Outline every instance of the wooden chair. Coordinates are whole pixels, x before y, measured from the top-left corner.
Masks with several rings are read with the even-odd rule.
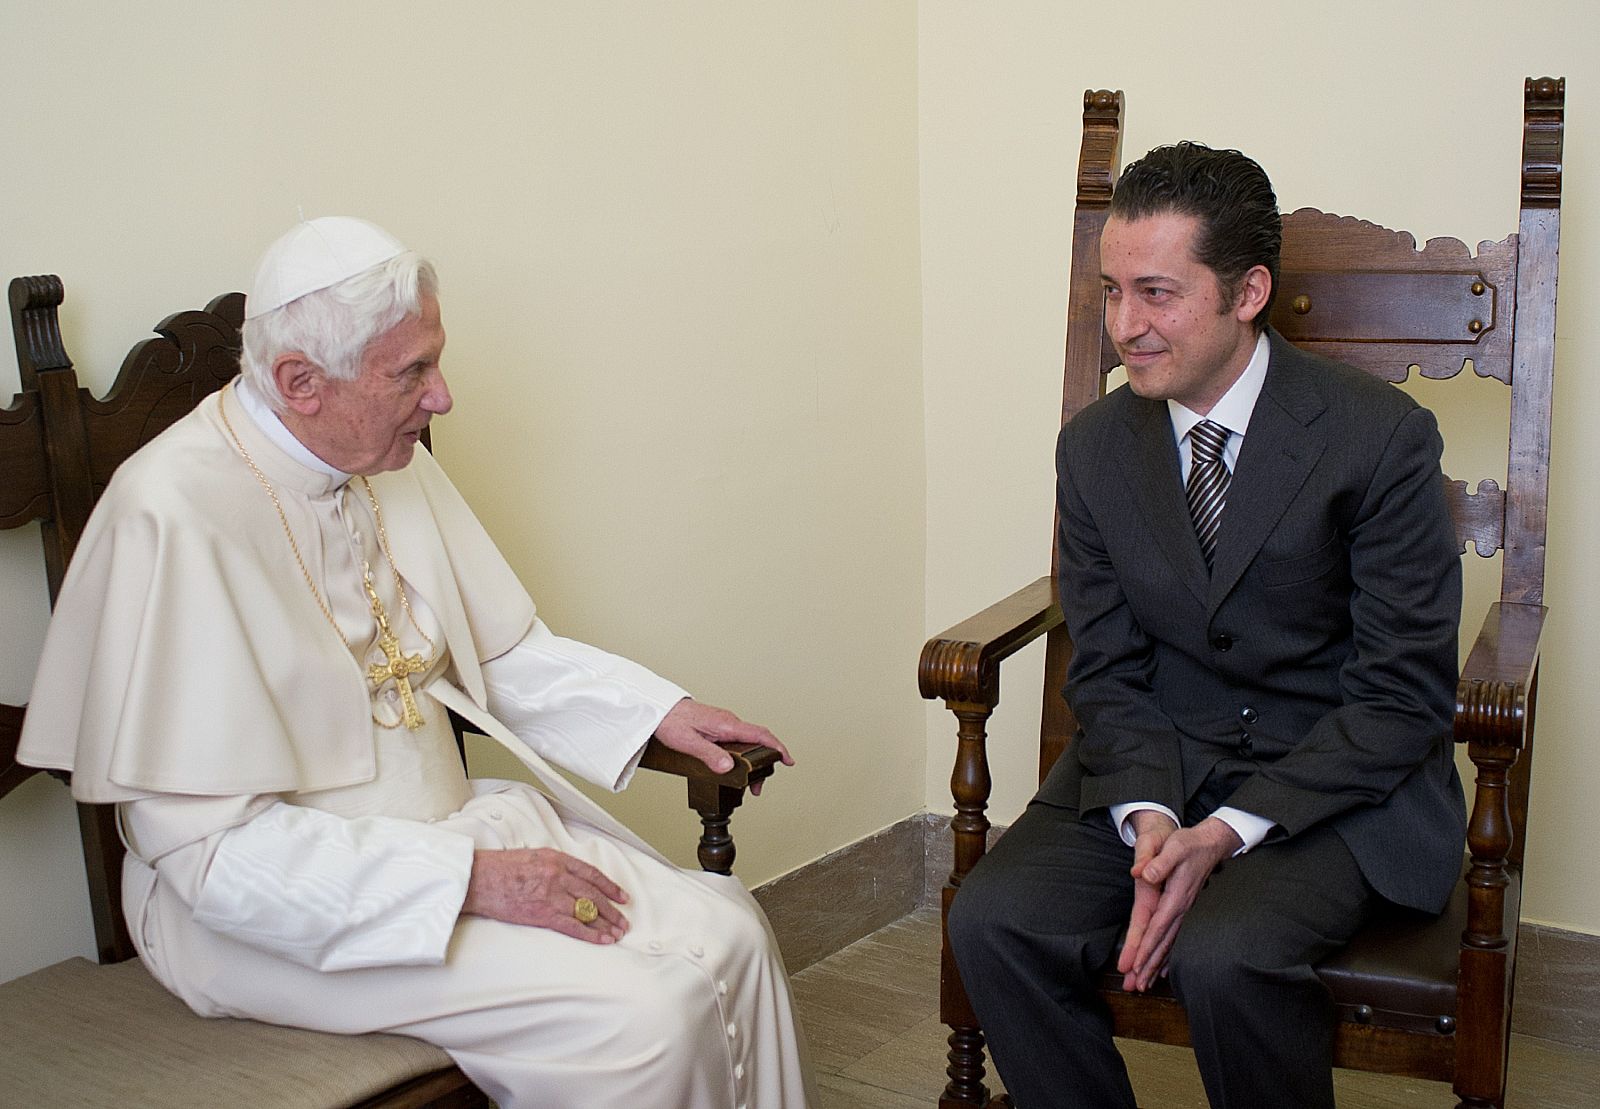
[[[340,1036],[242,1021],[200,1019],[153,980],[137,959],[123,918],[120,876],[124,851],[111,805],[77,806],[100,965],[73,958],[0,986],[0,1103],[34,1105],[212,1107],[241,1099],[254,1107],[358,1106],[364,1109],[464,1109],[489,1103],[439,1048],[400,1035]],[[64,288],[56,276],[14,279],[10,297],[22,390],[0,414],[0,528],[40,521],[52,604],[95,501],[121,461],[237,374],[244,296],[235,292],[214,299],[205,309],[171,315],[131,351],[103,401],[80,388],[64,347],[57,315]],[[687,778],[690,805],[702,816],[699,860],[704,869],[729,874],[736,851],[727,825],[747,786],[772,774],[776,753],[757,746],[733,748],[735,767],[721,776],[652,740],[641,765]],[[14,761],[26,708],[0,704],[0,798],[37,772]]]
[[[1291,341],[1398,383],[1415,365],[1426,378],[1455,379],[1468,359],[1477,374],[1510,387],[1507,483],[1448,481],[1447,491],[1463,553],[1470,539],[1480,557],[1503,551],[1500,600],[1491,606],[1459,679],[1455,734],[1477,769],[1463,879],[1445,913],[1435,921],[1400,914],[1374,922],[1318,970],[1338,1008],[1335,1065],[1453,1083],[1460,1109],[1504,1104],[1541,629],[1546,618],[1543,591],[1565,81],[1544,78],[1525,82],[1520,228],[1499,243],[1481,243],[1475,256],[1457,239],[1433,239],[1420,251],[1411,235],[1307,208],[1285,216],[1282,273],[1271,323]],[[1039,635],[1047,636],[1040,769],[1041,780],[1077,730],[1061,692],[1070,651],[1052,573],[930,640],[922,652],[918,678],[924,698],[943,698],[958,720],[957,754],[953,773],[955,864],[943,894],[943,909],[986,849],[988,778],[984,725],[999,701],[999,663]],[[1119,165],[1123,93],[1087,91],[1072,247],[1063,413],[1064,422],[1105,392],[1105,373],[1119,361],[1103,328],[1098,246]],[[941,1017],[951,1028],[944,1108],[988,1104],[982,1036],[945,939],[941,966]],[[1121,992],[1119,976],[1108,974],[1101,985],[1119,1036],[1187,1046],[1186,1016],[1167,987],[1143,995]]]

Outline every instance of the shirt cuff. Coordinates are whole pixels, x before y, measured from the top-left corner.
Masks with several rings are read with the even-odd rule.
[[[1129,821],[1133,813],[1140,811],[1155,811],[1161,813],[1171,819],[1175,825],[1181,826],[1181,822],[1173,811],[1167,807],[1155,802],[1140,801],[1115,804],[1109,807],[1109,814],[1113,825],[1124,843],[1131,847],[1136,843],[1137,835]]]
[[[1225,806],[1218,808],[1212,815],[1227,824],[1240,838],[1243,844],[1230,857],[1237,857],[1246,853],[1260,844],[1276,825],[1276,822],[1236,808]]]

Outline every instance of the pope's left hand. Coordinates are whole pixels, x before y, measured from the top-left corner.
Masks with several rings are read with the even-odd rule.
[[[793,760],[784,744],[765,727],[744,721],[728,710],[686,698],[675,704],[655,730],[655,735],[665,746],[700,759],[715,773],[726,773],[734,764],[733,756],[719,744],[755,744],[779,751],[783,765],[793,765]],[[751,793],[759,796],[762,784],[759,780],[751,784]]]

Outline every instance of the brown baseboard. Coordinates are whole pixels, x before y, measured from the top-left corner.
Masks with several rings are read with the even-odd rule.
[[[1592,1050],[1600,1050],[1600,936],[1563,930],[1544,925],[1522,923],[1518,933],[1517,977],[1513,1018],[1513,1031]]]
[[[769,917],[790,971],[794,973],[919,907],[936,907],[954,861],[948,815],[921,812],[754,890]],[[1514,1032],[1593,1050],[1600,1050],[1600,936],[1526,923],[1520,926]],[[1003,829],[991,830],[991,842]]]
[[[916,909],[925,890],[925,814],[917,814],[756,888],[752,892],[770,919],[788,970],[793,974]]]

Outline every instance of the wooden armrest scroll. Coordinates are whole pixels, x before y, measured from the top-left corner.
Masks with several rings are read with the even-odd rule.
[[[1006,658],[1063,622],[1055,577],[1047,575],[929,640],[923,648],[918,669],[919,688],[924,699],[940,698],[956,702],[994,706],[998,701],[998,664]]]
[[[1528,699],[1534,685],[1539,657],[1539,642],[1548,609],[1540,605],[1497,602],[1491,607],[1458,681],[1454,737],[1457,742],[1521,748],[1527,723]]]
[[[1467,835],[1471,864],[1466,879],[1468,890],[1468,917],[1461,941],[1468,951],[1500,952],[1514,942],[1517,924],[1514,907],[1508,908],[1506,893],[1510,880],[1509,866],[1522,864],[1523,845],[1520,841],[1525,827],[1540,636],[1549,610],[1541,605],[1500,602],[1493,604],[1459,678],[1455,727],[1456,742],[1465,742],[1476,771]]]

